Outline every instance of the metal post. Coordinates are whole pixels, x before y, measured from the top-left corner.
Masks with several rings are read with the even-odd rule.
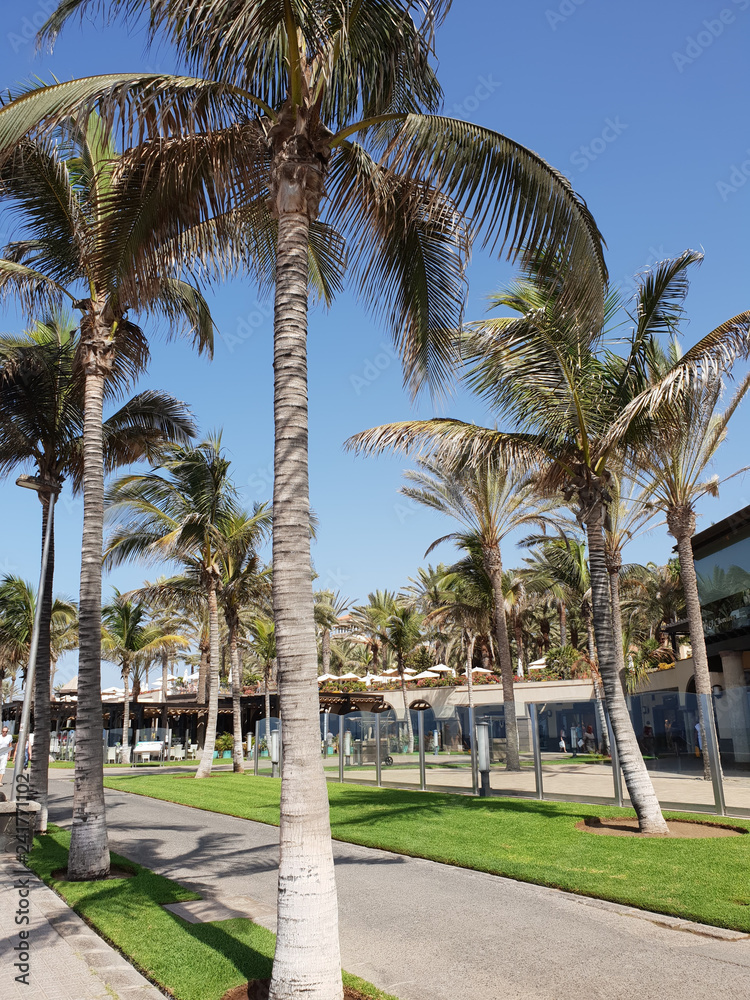
[[[484,797],[490,796],[490,768],[491,764],[490,749],[489,724],[486,722],[476,724],[476,731],[477,753],[478,766],[480,777],[480,783],[479,796]]]
[[[530,730],[534,763],[535,777],[535,786],[536,798],[539,800],[544,800],[542,763],[540,747],[537,707],[535,703],[528,703],[527,708],[529,719]]]
[[[604,709],[610,747],[612,767],[615,800],[617,805],[621,807],[624,805],[622,786],[622,781],[619,760],[619,755],[608,711],[605,704]]]
[[[426,790],[426,776],[425,759],[424,736],[424,712],[418,711],[418,729],[419,751],[420,790]]]
[[[256,720],[255,730],[255,734],[253,752],[253,768],[255,777],[259,775],[259,740],[260,722]]]
[[[381,740],[380,719],[380,715],[376,713],[376,722],[375,726],[376,730],[376,739],[375,743],[376,757],[376,783],[378,787],[381,787],[382,782],[381,781]]]
[[[721,816],[727,815],[724,794],[723,779],[713,706],[711,696],[699,693],[698,697],[702,703],[703,715],[706,725],[705,737],[707,744],[716,811]]]
[[[344,783],[344,761],[345,739],[345,716],[339,716],[339,728],[338,751],[339,759],[338,763],[339,767],[339,782]]]
[[[13,778],[10,794],[10,801],[16,800],[17,783],[23,771],[26,743],[28,738],[31,706],[35,680],[35,671],[40,629],[42,607],[44,596],[44,590],[50,547],[56,497],[56,492],[50,491],[48,515],[43,547],[40,577],[27,667],[23,705],[14,765]]]
[[[472,793],[477,796],[479,787],[478,776],[477,758],[476,751],[476,735],[475,728],[474,711],[473,707],[469,707],[468,712],[469,721],[470,743],[472,782]]]

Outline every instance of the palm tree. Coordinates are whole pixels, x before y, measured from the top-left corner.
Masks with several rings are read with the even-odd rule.
[[[605,343],[603,327],[583,324],[561,304],[559,284],[534,272],[496,299],[495,305],[510,308],[516,315],[475,324],[468,332],[463,345],[467,385],[512,423],[513,431],[505,432],[442,418],[388,425],[367,436],[368,451],[421,449],[428,455],[451,453],[463,462],[494,460],[502,468],[512,465],[537,474],[537,487],[547,495],[562,493],[575,503],[577,520],[586,531],[595,635],[600,671],[626,785],[639,819],[640,832],[664,833],[667,829],[633,730],[617,668],[604,534],[612,467],[618,469],[648,435],[650,416],[667,400],[680,398],[698,373],[725,364],[748,348],[750,313],[742,313],[718,327],[662,373],[657,384],[648,384],[644,363],[658,333],[672,329],[684,289],[684,272],[699,256],[687,250],[681,257],[661,263],[643,279],[643,290],[631,335],[625,342],[625,357],[611,351]]]
[[[0,337],[0,477],[20,468],[31,468],[41,482],[50,486],[38,493],[42,506],[42,539],[46,532],[51,489],[61,489],[64,481],[70,481],[74,493],[81,492],[83,481],[84,386],[77,364],[79,342],[72,319],[63,313],[56,314],[30,328],[22,337]],[[187,441],[194,432],[189,408],[163,392],[148,390],[133,397],[103,423],[104,466],[107,472],[152,454],[167,441]],[[35,675],[35,754],[32,761],[31,780],[34,797],[43,804],[47,801],[50,719],[49,701],[43,692],[51,690],[56,656],[50,636],[54,567],[54,529],[53,525],[44,587]],[[128,369],[116,362],[112,377],[105,384],[105,399],[110,402],[120,396],[128,381]],[[68,622],[68,649],[78,645],[78,623],[72,631]]]
[[[411,500],[457,520],[463,530],[445,535],[431,544],[426,554],[443,542],[450,540],[465,548],[475,541],[480,547],[485,571],[491,583],[493,598],[493,633],[502,680],[507,740],[506,766],[510,770],[520,770],[520,764],[514,690],[514,672],[511,658],[502,586],[503,574],[500,543],[514,529],[531,524],[541,528],[548,522],[544,512],[552,508],[540,500],[532,484],[524,481],[507,469],[499,468],[488,462],[461,465],[439,457],[431,461],[421,460],[416,470],[408,470],[403,474],[408,483],[400,492]],[[379,428],[357,438],[366,446],[368,435],[378,436]]]
[[[424,616],[414,608],[406,604],[396,603],[384,623],[384,635],[386,643],[395,656],[402,690],[408,741],[408,752],[412,753],[414,749],[414,737],[405,679],[405,657],[415,649],[424,639],[422,628],[424,621]]]
[[[331,631],[338,626],[340,617],[346,612],[351,603],[339,593],[328,590],[322,590],[314,592],[314,614],[316,626],[320,633],[321,643],[321,661],[322,671],[325,675],[330,672],[331,654]]]
[[[181,279],[174,225],[186,212],[184,192],[172,198],[164,190],[157,196],[144,190],[142,172],[124,167],[105,121],[93,113],[82,119],[72,107],[51,131],[48,124],[35,138],[19,135],[3,148],[2,195],[22,220],[20,238],[7,245],[0,263],[0,298],[18,297],[27,310],[46,310],[66,299],[82,313],[76,362],[83,380],[83,527],[80,602],[79,692],[77,710],[76,777],[68,873],[72,880],[106,877],[109,869],[101,746],[101,559],[103,539],[104,461],[102,411],[107,381],[117,378],[118,368],[131,376],[144,368],[149,352],[143,331],[128,318],[129,312],[164,316],[172,329],[185,324],[193,333],[200,349],[210,350],[213,330],[207,305],[197,291]]]
[[[351,611],[351,626],[354,633],[365,639],[372,656],[372,671],[377,674],[381,666],[385,666],[385,647],[387,642],[386,629],[386,622],[395,609],[396,605],[396,592],[376,590],[368,595],[368,604],[356,606]]]
[[[222,553],[228,525],[239,513],[237,493],[229,477],[229,460],[222,454],[221,439],[217,434],[197,445],[165,449],[158,468],[147,474],[135,474],[122,477],[109,488],[106,500],[110,510],[118,519],[118,526],[108,541],[105,563],[113,566],[135,557],[151,561],[171,560],[182,563],[200,583],[206,596],[209,615],[210,661],[209,701],[205,740],[201,759],[195,778],[205,778],[211,773],[217,724],[220,652],[218,597],[222,579]]]
[[[277,657],[277,651],[274,621],[266,616],[258,615],[253,617],[247,622],[247,626],[253,651],[262,665],[263,671],[265,706],[265,734],[267,741],[270,737],[270,722],[271,714],[269,685],[271,681]]]
[[[653,434],[641,456],[638,477],[648,490],[652,506],[665,515],[670,534],[676,539],[680,570],[689,627],[697,694],[710,696],[712,692],[699,594],[691,540],[696,528],[696,503],[705,495],[718,496],[720,483],[717,476],[707,476],[707,471],[726,435],[729,421],[750,388],[750,374],[746,374],[723,412],[717,412],[725,388],[719,371],[713,370],[704,378],[691,381],[688,392],[663,408],[656,419]],[[674,340],[666,352],[655,344],[649,359],[649,375],[656,386],[681,358],[679,346]],[[704,777],[710,781],[711,773],[703,703],[698,697],[699,722],[701,727]]]
[[[26,672],[30,650],[36,605],[38,595],[30,584],[13,575],[7,575],[0,582],[0,656],[3,661],[3,678],[8,671],[14,674],[20,666]],[[49,759],[50,681],[48,672],[43,687],[34,686],[34,714],[35,752],[31,761],[35,793],[40,803],[38,826],[39,832],[45,832],[47,827],[47,775]],[[61,637],[56,657],[68,643],[62,637],[77,622],[77,610],[75,604],[63,598],[50,599],[47,625],[48,659],[52,654],[51,634],[59,633]]]
[[[112,601],[102,608],[102,649],[105,656],[118,664],[121,670],[124,687],[123,724],[122,748],[123,752],[123,762],[127,763],[130,759],[130,741],[129,737],[130,715],[130,677],[133,667],[150,655],[166,648],[186,647],[190,645],[183,636],[165,632],[158,622],[149,621],[147,607],[142,603],[132,601],[115,588]]]
[[[29,97],[0,123],[0,151],[65,103],[78,104],[109,96],[120,109],[132,98],[140,128],[154,126],[150,164],[165,165],[168,185],[174,185],[179,157],[221,163],[221,153],[234,158],[225,188],[245,188],[238,213],[248,226],[243,239],[258,270],[275,280],[276,421],[274,585],[283,697],[292,703],[283,739],[302,742],[309,752],[285,755],[287,778],[303,791],[287,800],[306,803],[310,844],[303,852],[290,840],[280,863],[296,872],[282,876],[281,914],[271,998],[282,1000],[304,979],[317,998],[340,998],[336,912],[323,763],[311,753],[317,739],[316,652],[307,522],[306,314],[310,280],[330,296],[341,284],[345,237],[352,237],[349,259],[357,290],[390,322],[403,353],[411,384],[444,377],[450,347],[443,331],[457,325],[464,297],[464,266],[470,234],[479,233],[491,247],[509,243],[511,255],[542,259],[551,251],[565,261],[567,299],[599,314],[603,263],[599,234],[588,211],[563,177],[532,152],[496,132],[434,114],[443,99],[432,63],[434,32],[450,8],[450,0],[394,0],[390,3],[255,0],[233,5],[197,0],[188,12],[168,0],[114,0],[110,12],[148,12],[151,33],[168,37],[204,80],[125,75],[83,81],[38,100]],[[64,0],[45,26],[52,39],[70,16],[95,5],[87,0]],[[216,136],[211,125],[241,122]],[[204,205],[214,209],[214,190],[208,189]],[[307,950],[313,937],[317,941],[314,962]],[[315,885],[312,897],[302,886]]]
[[[228,645],[231,667],[234,742],[233,747],[233,771],[241,773],[244,769],[242,750],[241,702],[242,667],[239,641],[242,625],[242,611],[252,605],[257,606],[261,598],[270,588],[269,574],[263,570],[257,550],[266,538],[271,522],[271,511],[267,504],[257,504],[252,514],[242,510],[222,521],[222,540],[220,556],[221,576],[219,598],[228,632]]]

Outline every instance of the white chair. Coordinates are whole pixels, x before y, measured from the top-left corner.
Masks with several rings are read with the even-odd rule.
[[[117,762],[117,747],[107,747],[107,763],[113,764]]]
[[[170,755],[171,760],[185,760],[185,751],[184,747],[178,746],[171,748]]]

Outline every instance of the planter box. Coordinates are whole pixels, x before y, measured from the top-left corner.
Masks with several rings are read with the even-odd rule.
[[[222,755],[223,758],[231,758],[232,756],[232,751],[224,751]]]

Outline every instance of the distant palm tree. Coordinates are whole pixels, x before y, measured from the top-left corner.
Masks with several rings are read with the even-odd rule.
[[[331,632],[338,626],[340,617],[345,614],[351,603],[339,593],[329,590],[321,590],[314,593],[314,614],[316,626],[320,633],[321,645],[321,661],[322,671],[325,675],[330,672],[331,656]]]
[[[230,461],[223,455],[220,436],[216,435],[194,446],[174,447],[164,451],[159,467],[150,473],[123,476],[109,488],[106,500],[110,513],[118,519],[118,526],[108,541],[106,555],[107,565],[116,565],[133,558],[154,562],[168,560],[181,563],[198,578],[206,596],[209,614],[210,658],[209,704],[204,747],[195,778],[205,778],[211,773],[218,715],[220,644],[218,596],[221,585],[223,547],[228,525],[240,510],[237,493],[229,475]]]
[[[252,514],[241,510],[221,522],[221,550],[219,556],[221,574],[219,600],[227,627],[231,674],[234,743],[233,748],[233,772],[244,772],[242,745],[241,704],[242,665],[239,641],[242,629],[242,612],[253,606],[257,608],[263,597],[270,595],[271,583],[269,572],[264,570],[257,550],[267,537],[270,530],[272,514],[268,504],[257,504]]]
[[[386,628],[386,622],[396,607],[396,593],[392,591],[377,591],[368,594],[368,604],[355,606],[352,610],[350,615],[352,631],[366,641],[372,655],[372,671],[377,674],[381,668],[385,666],[384,658],[387,641]]]
[[[134,665],[165,648],[186,648],[189,644],[183,636],[166,632],[158,622],[150,621],[145,604],[132,601],[115,588],[112,601],[102,608],[102,649],[105,656],[120,666],[124,687],[122,753],[124,763],[130,762],[130,739],[129,735],[130,721],[130,675]]]
[[[39,479],[50,487],[38,493],[42,506],[42,539],[48,525],[50,491],[69,481],[74,494],[82,491],[83,475],[84,382],[78,370],[77,358],[80,342],[73,320],[63,313],[57,313],[18,337],[0,336],[0,477],[22,468],[31,468]],[[155,390],[147,390],[133,397],[103,423],[104,468],[108,472],[154,454],[165,442],[186,441],[194,432],[189,409],[173,397]],[[35,673],[35,743],[37,751],[32,760],[31,784],[36,800],[46,803],[47,796],[50,728],[50,706],[43,692],[51,690],[57,654],[50,635],[55,553],[53,524],[41,613],[39,642]],[[105,384],[105,400],[109,402],[124,394],[128,372],[117,360],[111,377]],[[69,623],[66,649],[78,646],[78,621],[72,631]]]
[[[267,741],[270,737],[270,722],[271,714],[269,685],[272,679],[277,656],[277,651],[274,621],[264,616],[253,616],[246,622],[252,648],[263,669],[264,694],[265,706],[265,734]]]
[[[397,603],[384,622],[384,634],[386,643],[396,658],[403,698],[408,744],[408,752],[412,753],[414,749],[414,737],[405,678],[405,659],[424,639],[422,628],[424,621],[424,616],[414,608],[402,603]]]

